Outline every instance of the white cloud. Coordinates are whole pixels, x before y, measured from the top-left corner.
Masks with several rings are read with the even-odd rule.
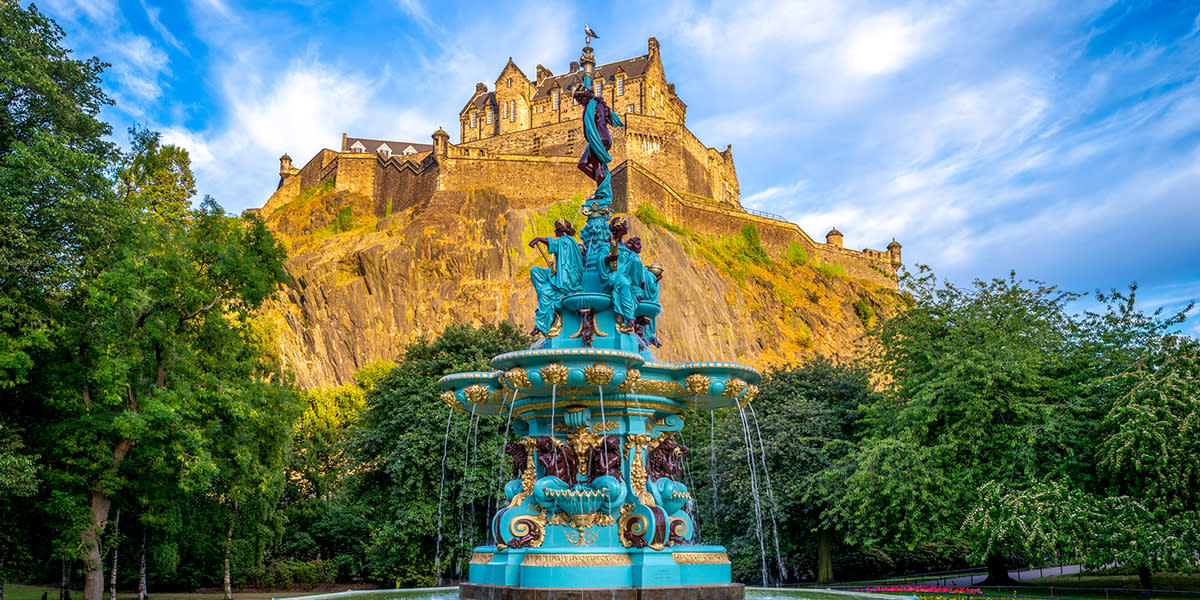
[[[186,48],[180,42],[165,26],[159,18],[161,10],[156,7],[152,7],[147,4],[145,0],[142,0],[141,3],[149,21],[154,29],[159,33],[163,40],[182,52],[186,55],[190,55]]]
[[[148,105],[158,99],[161,95],[162,91],[159,79],[167,70],[168,59],[165,53],[143,36],[131,34],[122,34],[115,37],[107,47],[109,56],[113,58],[111,71],[115,77],[117,85],[114,94],[121,109],[133,115],[141,115],[145,113]]]
[[[893,12],[868,18],[853,26],[844,47],[846,64],[852,72],[865,76],[882,75],[896,71],[908,65],[922,51],[922,41],[929,39],[925,35],[929,27],[913,22],[904,12]]]
[[[65,19],[76,21],[82,16],[97,24],[108,24],[115,23],[119,15],[119,11],[116,0],[44,0],[38,5],[45,5],[51,14],[57,19]]]

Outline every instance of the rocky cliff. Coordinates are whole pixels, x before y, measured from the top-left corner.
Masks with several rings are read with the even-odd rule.
[[[415,338],[435,335],[451,323],[511,321],[531,328],[535,296],[528,279],[529,267],[543,260],[527,243],[534,236],[551,235],[556,217],[574,218],[581,202],[577,199],[546,204],[544,200],[506,197],[492,190],[437,191],[426,201],[393,213],[362,196],[319,185],[284,206],[266,208],[265,220],[287,245],[289,282],[264,311],[276,330],[280,353],[305,388],[349,381],[354,371],[379,359],[393,359]],[[713,237],[698,234],[685,223],[672,223],[648,208],[630,216],[631,233],[644,239],[643,262],[664,265],[659,336],[665,345],[655,353],[667,361],[728,359],[763,367],[797,361],[816,353],[849,358],[869,322],[896,309],[896,290],[846,277],[830,265],[812,264],[804,255],[772,256],[763,251],[753,227],[744,228],[741,236]]]

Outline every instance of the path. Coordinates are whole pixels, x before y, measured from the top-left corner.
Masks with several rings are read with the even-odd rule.
[[[1063,566],[1039,568],[1024,570],[1015,570],[1009,571],[1009,576],[1018,581],[1025,581],[1045,576],[1064,574],[1064,575],[1080,573],[1081,565],[1063,565]],[[944,578],[924,580],[916,584],[966,587],[974,585],[986,579],[986,573],[969,574]]]

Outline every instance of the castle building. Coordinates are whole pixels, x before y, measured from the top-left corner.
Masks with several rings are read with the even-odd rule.
[[[576,162],[586,144],[580,122],[584,107],[574,102],[573,93],[583,82],[583,72],[575,61],[559,76],[541,64],[531,79],[509,58],[491,87],[479,82],[459,113],[458,145],[449,143],[450,135],[439,127],[430,144],[344,136],[339,151],[324,149],[298,170],[286,154],[281,159],[279,188],[261,211],[268,214],[313,186],[333,180],[334,189],[368,199],[377,217],[470,190],[491,189],[519,205],[532,208],[591,192],[591,182],[576,169]],[[782,256],[796,243],[814,260],[841,264],[853,277],[895,287],[895,273],[900,265],[900,245],[893,240],[886,251],[844,249],[840,232],[834,229],[822,244],[779,216],[743,209],[731,145],[722,150],[704,145],[686,126],[686,105],[676,94],[676,87],[665,75],[657,39],[650,37],[646,54],[596,66],[593,89],[627,125],[612,128],[611,169],[614,209],[632,213],[642,204],[651,204],[660,214],[710,235],[735,235],[747,222],[758,228],[764,247]]]

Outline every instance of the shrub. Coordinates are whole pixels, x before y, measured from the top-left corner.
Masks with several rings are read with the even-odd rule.
[[[352,206],[343,206],[338,212],[335,223],[335,230],[339,232],[344,232],[350,229],[353,224],[353,210]]]
[[[871,327],[874,323],[875,312],[873,308],[865,298],[860,298],[853,303],[854,310],[865,327]]]
[[[816,271],[823,276],[827,278],[839,277],[843,277],[846,275],[844,267],[837,263],[825,263],[823,262],[816,267]]]
[[[756,264],[764,264],[770,262],[770,258],[762,247],[760,235],[757,227],[749,223],[747,223],[742,226],[740,234],[741,257],[750,262]]]
[[[797,242],[793,241],[788,247],[786,255],[788,262],[794,266],[799,266],[808,262],[808,256],[806,250]]]

